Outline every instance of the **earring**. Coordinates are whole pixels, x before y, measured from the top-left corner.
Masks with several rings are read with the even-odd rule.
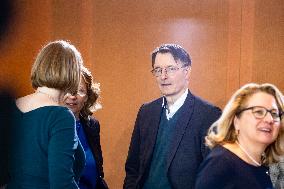
[[[236,131],[236,136],[238,136],[240,132],[240,130],[238,129],[234,130]]]

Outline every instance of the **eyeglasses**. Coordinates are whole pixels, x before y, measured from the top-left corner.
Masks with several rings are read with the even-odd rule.
[[[73,94],[69,93],[65,94],[68,96],[77,96],[77,95],[81,97],[83,97],[87,95],[87,92],[85,90],[81,89],[80,89],[76,92],[78,93]]]
[[[264,107],[260,106],[251,106],[253,107],[249,107],[241,110],[237,112],[237,116],[238,115],[244,111],[251,110],[255,118],[259,119],[263,119],[267,114],[268,112],[270,113],[272,118],[274,122],[279,122],[281,119],[282,115],[283,114],[279,112],[275,109],[273,109],[269,110]]]
[[[152,74],[156,77],[158,77],[162,75],[163,71],[164,70],[165,70],[165,74],[170,75],[172,75],[176,73],[176,71],[177,71],[181,68],[185,67],[186,66],[180,67],[169,66],[165,68],[161,68],[159,67],[155,68],[152,70],[151,71]]]

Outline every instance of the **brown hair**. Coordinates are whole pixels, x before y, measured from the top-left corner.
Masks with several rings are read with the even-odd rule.
[[[88,119],[88,116],[92,115],[94,111],[101,108],[101,104],[98,101],[99,96],[100,92],[100,84],[95,82],[91,73],[87,68],[83,66],[81,70],[81,75],[86,85],[87,93],[87,100],[84,105],[80,112],[80,114],[84,119]]]
[[[152,68],[154,68],[155,60],[158,53],[162,53],[162,54],[166,53],[170,53],[173,57],[176,62],[179,61],[181,62],[182,66],[182,67],[186,67],[191,66],[191,58],[187,51],[182,47],[180,45],[174,44],[164,44],[159,47],[158,47],[153,51],[151,55],[152,61]]]
[[[77,91],[80,80],[80,68],[83,62],[80,52],[73,45],[68,42],[61,40],[51,42],[44,46],[38,54],[34,63],[32,67],[31,74],[31,79],[33,88],[37,89],[36,88],[44,86],[61,90],[67,92],[73,93]]]

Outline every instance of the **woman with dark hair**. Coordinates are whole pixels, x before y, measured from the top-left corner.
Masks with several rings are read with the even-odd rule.
[[[91,116],[93,112],[100,108],[98,101],[100,90],[98,83],[94,83],[93,78],[90,71],[86,68],[82,66],[81,75],[81,81],[78,90],[77,94],[67,94],[64,101],[66,106],[71,109],[75,116],[76,120],[76,127],[79,138],[85,151],[86,157],[86,165],[81,176],[79,183],[80,189],[107,189],[108,187],[103,178],[104,177],[103,166],[103,160],[101,147],[100,142],[100,124],[96,119]]]

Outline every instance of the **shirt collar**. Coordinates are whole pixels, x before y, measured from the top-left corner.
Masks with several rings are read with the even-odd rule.
[[[172,106],[168,107],[167,104],[165,96],[163,99],[162,107],[166,107],[166,115],[168,120],[174,116],[174,115],[184,103],[186,98],[187,98],[188,92],[188,88],[176,101]]]

